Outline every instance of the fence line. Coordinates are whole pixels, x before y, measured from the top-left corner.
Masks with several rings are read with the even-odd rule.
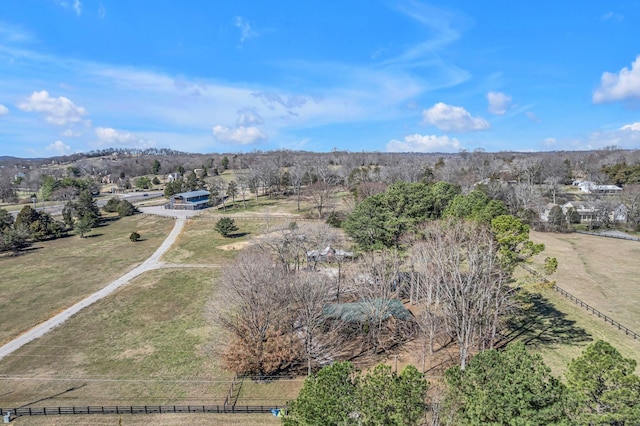
[[[640,335],[627,327],[584,302],[569,293],[565,290],[561,288],[556,285],[554,289],[567,298],[589,311],[593,314],[599,317],[604,319],[605,323],[609,323],[613,326],[618,328],[618,330],[624,331],[625,335],[632,336],[636,340]]]
[[[222,218],[226,218],[252,221],[250,220],[258,221],[281,220],[288,220],[294,222],[299,222],[303,221],[316,222],[320,220],[316,218],[306,218],[293,216],[281,215],[255,216],[247,215],[222,214],[214,216],[205,216],[197,215],[192,217],[186,218],[193,220],[207,220],[216,221]]]
[[[609,323],[613,326],[618,328],[618,330],[625,332],[625,335],[630,336],[635,340],[639,338],[640,334],[632,330],[586,303],[571,294],[565,290],[554,284],[553,289],[583,308],[600,318],[604,319],[605,323]],[[526,265],[520,265],[525,269],[546,282],[550,282],[547,278],[543,276],[538,272]]]
[[[262,413],[272,413],[272,410],[285,409],[287,407],[269,406],[205,405],[193,406],[189,405],[185,406],[171,405],[167,406],[91,406],[69,407],[31,407],[9,408],[0,408],[0,416],[8,415],[17,417],[26,416],[53,415],[77,415],[100,414],[151,414],[174,413],[224,413],[239,414]]]
[[[610,234],[604,233],[600,233],[584,231],[577,230],[573,232],[575,232],[581,234],[603,237],[618,239],[628,240],[635,241],[640,241],[640,238],[636,237],[620,235]]]

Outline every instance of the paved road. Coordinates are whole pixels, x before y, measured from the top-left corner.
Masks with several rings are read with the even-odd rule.
[[[105,297],[137,276],[145,272],[166,266],[160,261],[160,257],[173,245],[183,228],[186,221],[185,218],[178,218],[171,232],[156,251],[145,261],[137,267],[123,276],[103,288],[51,318],[26,332],[17,338],[0,347],[0,359],[10,354],[24,345],[42,336],[54,328],[60,325],[75,314],[99,300]]]

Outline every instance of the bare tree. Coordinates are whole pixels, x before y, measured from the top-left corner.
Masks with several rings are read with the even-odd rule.
[[[236,372],[245,372],[263,375],[286,369],[300,358],[301,349],[295,336],[293,318],[291,314],[291,307],[287,299],[287,286],[282,268],[274,268],[269,257],[255,251],[247,251],[241,253],[232,264],[224,268],[220,276],[220,297],[225,300],[224,309],[215,313],[214,318],[230,336],[231,340],[224,354],[225,363]]]
[[[439,299],[439,308],[449,333],[458,343],[461,369],[465,368],[472,347],[484,348],[493,344],[502,315],[509,306],[512,290],[508,285],[508,274],[500,269],[498,259],[497,244],[487,228],[475,222],[449,221],[428,223],[420,230],[425,239],[417,244],[422,252],[422,260],[427,262],[429,270],[428,277]]]
[[[291,277],[289,291],[291,303],[296,311],[298,331],[302,338],[307,362],[307,373],[311,376],[312,368],[312,360],[326,357],[332,346],[333,340],[331,339],[332,333],[327,329],[324,309],[327,304],[331,302],[333,296],[332,283],[328,276],[312,272],[301,272]]]

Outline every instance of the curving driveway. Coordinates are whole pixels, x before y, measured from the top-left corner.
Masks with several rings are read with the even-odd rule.
[[[44,322],[32,328],[15,339],[0,347],[0,360],[18,349],[24,345],[42,336],[54,328],[60,325],[72,316],[87,307],[110,294],[120,287],[126,284],[131,280],[139,275],[151,270],[168,266],[160,261],[161,256],[173,245],[184,226],[186,221],[186,217],[178,217],[172,230],[160,246],[150,257],[137,267],[100,290],[94,293]]]

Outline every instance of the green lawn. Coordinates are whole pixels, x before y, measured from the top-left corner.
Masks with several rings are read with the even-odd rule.
[[[137,215],[108,222],[105,226],[93,229],[86,238],[74,236],[34,244],[29,250],[18,256],[0,256],[0,267],[2,274],[0,285],[0,343],[4,343],[96,291],[140,264],[156,250],[173,227],[174,221],[166,218]],[[128,237],[133,230],[139,232],[144,240],[133,244]]]

